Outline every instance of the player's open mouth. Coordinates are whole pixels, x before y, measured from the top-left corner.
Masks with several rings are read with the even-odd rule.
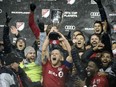
[[[53,60],[56,60],[56,58],[53,58]]]

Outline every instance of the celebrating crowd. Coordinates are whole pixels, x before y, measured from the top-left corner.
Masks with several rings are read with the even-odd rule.
[[[37,21],[37,26],[34,19],[34,11],[36,10],[36,6],[34,3],[30,4],[29,25],[29,26],[35,37],[35,41],[31,41],[34,42],[31,46],[27,46],[26,41],[20,34],[20,33],[16,28],[15,26],[9,26],[10,21],[12,20],[6,12],[6,21],[4,25],[3,34],[3,41],[0,41],[0,87],[115,87],[116,85],[116,42],[111,40],[111,30],[105,11],[103,6],[101,2],[101,0],[94,0],[97,4],[100,13],[101,19],[100,21],[96,20],[93,25],[94,31],[94,33],[90,36],[88,41],[87,41],[85,36],[82,31],[76,30],[72,33],[71,31],[67,36],[64,36],[59,30],[59,26],[51,24],[47,26],[46,30],[43,22]],[[15,44],[13,44],[10,40],[10,34],[8,33],[14,34],[17,39]]]

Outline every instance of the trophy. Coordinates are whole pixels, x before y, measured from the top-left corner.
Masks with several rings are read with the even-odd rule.
[[[62,11],[59,9],[53,9],[51,12],[51,20],[54,26],[55,24],[56,26],[60,24],[62,20]]]

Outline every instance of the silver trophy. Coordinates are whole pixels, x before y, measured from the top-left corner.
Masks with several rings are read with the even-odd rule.
[[[62,11],[59,9],[53,9],[51,12],[51,20],[54,26],[55,25],[59,25],[61,23],[62,19]]]

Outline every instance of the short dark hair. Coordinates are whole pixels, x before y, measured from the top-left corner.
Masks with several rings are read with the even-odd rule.
[[[112,52],[107,50],[103,50],[101,54],[101,56],[105,53],[111,54],[110,55],[112,60],[113,56],[113,53]]]
[[[100,59],[101,58],[94,57],[92,58],[90,58],[89,61],[91,61],[95,63],[98,68],[98,69],[102,68],[102,63]]]
[[[13,53],[10,53],[6,55],[5,58],[5,65],[9,65],[15,62],[19,63],[19,61],[20,63],[23,59],[18,56],[17,55]]]
[[[103,29],[103,25],[101,21],[96,20],[94,23],[94,24],[99,23]]]
[[[102,29],[101,33],[102,31],[103,33],[103,25],[101,21],[96,20],[94,23],[94,26],[97,22],[98,23],[101,25]]]
[[[50,55],[53,50],[58,50],[63,57],[63,53],[61,49],[63,49],[58,45],[57,45],[53,48],[52,49],[50,52]]]

